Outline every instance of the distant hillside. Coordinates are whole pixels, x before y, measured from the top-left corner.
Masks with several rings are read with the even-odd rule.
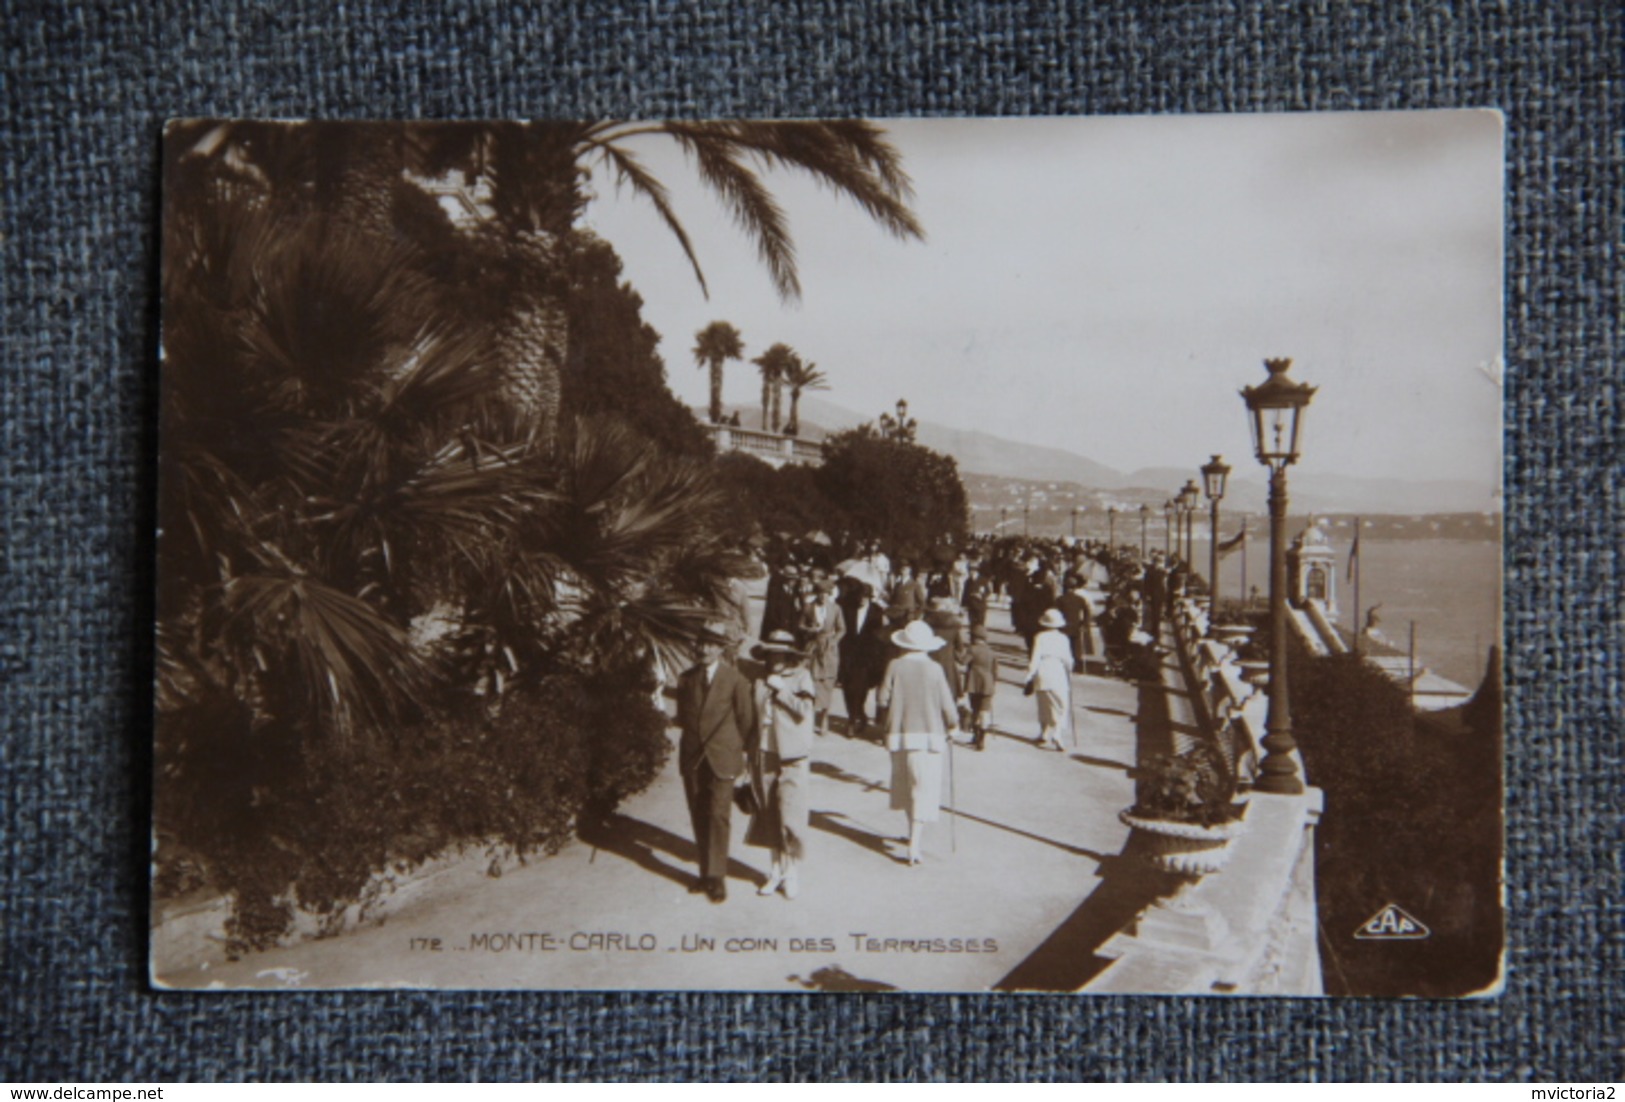
[[[1045,507],[1101,507],[1137,508],[1142,501],[1155,509],[1190,478],[1201,479],[1196,468],[1144,468],[1124,474],[1100,462],[1063,449],[1009,440],[986,432],[921,421],[916,434],[921,444],[956,458],[963,474],[1029,484],[1052,495]],[[1492,484],[1463,481],[1412,481],[1294,472],[1290,483],[1293,512],[1393,514],[1476,513],[1499,509]],[[862,415],[812,394],[803,394],[800,406],[801,438],[815,441],[875,419],[876,415]],[[1262,470],[1247,457],[1231,457],[1232,473],[1225,508],[1260,513],[1267,509],[1267,489]],[[984,485],[983,507],[1021,499],[1029,491],[1019,486],[1002,486],[990,497]],[[730,405],[725,412],[739,411],[743,428],[761,428],[760,405]]]

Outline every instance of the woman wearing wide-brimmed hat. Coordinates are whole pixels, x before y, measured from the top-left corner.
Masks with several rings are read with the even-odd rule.
[[[876,701],[886,712],[886,744],[892,759],[891,809],[905,812],[909,823],[907,862],[911,865],[919,865],[924,824],[939,819],[943,785],[944,758],[949,754],[949,738],[958,731],[958,708],[946,675],[930,654],[945,644],[923,620],[913,621],[890,637],[902,653],[889,664]]]
[[[764,663],[765,672],[755,686],[758,719],[757,736],[750,755],[752,786],[756,806],[745,843],[771,849],[773,871],[758,891],[761,896],[781,891],[792,900],[800,891],[799,869],[804,853],[809,817],[809,758],[813,744],[816,706],[816,687],[812,676],[802,663],[803,655],[790,631],[778,630],[753,649],[752,656]]]
[[[1064,632],[1066,618],[1058,609],[1050,608],[1037,621],[1038,632],[1033,638],[1026,678],[1028,692],[1037,696],[1040,726],[1039,745],[1046,749],[1059,751],[1063,749],[1059,738],[1063,730],[1071,740],[1071,675],[1074,664],[1073,650]]]

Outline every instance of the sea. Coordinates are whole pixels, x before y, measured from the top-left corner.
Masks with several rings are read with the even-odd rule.
[[[1366,538],[1360,548],[1360,603],[1366,610],[1377,604],[1378,630],[1389,644],[1403,651],[1408,647],[1411,624],[1415,625],[1417,664],[1473,690],[1483,680],[1489,647],[1501,639],[1502,549],[1500,543],[1484,540],[1376,541]],[[1333,545],[1337,555],[1336,583],[1340,625],[1352,631],[1357,624],[1352,583],[1347,570],[1348,547]],[[1257,586],[1262,595],[1268,592],[1268,537],[1249,539],[1246,569],[1248,587]],[[1220,565],[1220,600],[1241,595],[1241,555],[1230,554]],[[1196,561],[1205,574],[1208,553],[1205,539],[1197,538],[1194,547]]]

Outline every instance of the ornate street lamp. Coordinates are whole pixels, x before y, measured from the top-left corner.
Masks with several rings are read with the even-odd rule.
[[[1208,633],[1210,637],[1215,634],[1218,616],[1219,526],[1219,504],[1225,493],[1227,478],[1231,468],[1223,462],[1221,456],[1213,455],[1210,462],[1199,468],[1203,476],[1204,491],[1211,504],[1210,521],[1210,570],[1209,579]]]
[[[1143,561],[1147,554],[1147,521],[1150,513],[1150,509],[1148,505],[1142,502],[1138,510],[1140,515],[1141,527],[1141,560]]]
[[[908,417],[908,401],[900,398],[895,407],[895,416],[884,412],[878,417],[882,435],[889,439],[905,442],[914,442],[917,423]]]
[[[1185,526],[1185,545],[1183,556],[1187,572],[1193,567],[1194,546],[1193,542],[1194,516],[1200,495],[1200,491],[1193,479],[1188,481],[1178,494],[1183,509]]]
[[[1177,511],[1177,507],[1173,499],[1168,499],[1165,503],[1163,508],[1165,516],[1165,557],[1172,555],[1172,538]]]
[[[1249,414],[1256,458],[1269,469],[1271,653],[1269,663],[1268,706],[1265,737],[1261,742],[1266,752],[1254,788],[1265,793],[1300,794],[1305,790],[1292,755],[1296,748],[1292,735],[1287,675],[1285,529],[1288,498],[1286,468],[1298,460],[1303,412],[1310,402],[1317,388],[1290,380],[1286,375],[1292,360],[1283,358],[1265,360],[1269,375],[1264,383],[1241,390]]]
[[[1108,534],[1108,547],[1115,548],[1115,515],[1116,511],[1115,506],[1108,506],[1109,533]]]
[[[1077,523],[1080,510],[1078,506],[1071,507],[1071,534],[1075,542],[1077,536]]]

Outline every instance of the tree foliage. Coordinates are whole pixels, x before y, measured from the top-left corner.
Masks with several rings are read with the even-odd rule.
[[[293,906],[338,915],[381,870],[456,845],[497,842],[522,852],[555,845],[574,818],[648,784],[665,751],[664,720],[648,703],[655,673],[681,662],[747,569],[702,429],[668,391],[652,333],[610,247],[579,229],[591,173],[601,169],[649,200],[695,260],[666,190],[633,152],[645,135],[675,140],[755,242],[780,294],[798,293],[789,227],[757,171],[788,167],[830,185],[898,236],[919,236],[897,155],[870,123],[286,123],[178,122],[166,132],[158,626],[159,885],[178,887],[185,867],[233,897],[237,942],[262,945],[283,930]],[[473,214],[453,219],[423,185],[458,181]]]
[[[1497,978],[1503,935],[1500,876],[1501,830],[1500,741],[1471,731],[1452,736],[1417,718],[1403,688],[1353,654],[1314,658],[1298,647],[1292,657],[1290,688],[1294,730],[1310,781],[1326,791],[1326,809],[1316,831],[1317,900],[1323,935],[1323,969],[1329,993],[1442,997],[1466,994],[1488,986]],[[1352,934],[1385,903],[1396,903],[1431,927],[1429,939],[1411,942],[1355,940]]]
[[[676,663],[703,633],[745,567],[722,520],[723,500],[705,461],[675,457],[619,418],[571,418],[545,440],[505,386],[488,326],[469,323],[441,265],[404,235],[386,241],[331,212],[307,211],[290,218],[272,203],[202,195],[167,218],[159,530],[157,741],[160,888],[183,886],[193,874],[232,896],[237,944],[262,945],[285,929],[293,907],[339,916],[383,870],[454,844],[501,844],[521,853],[555,845],[583,810],[646,785],[665,752],[664,718],[648,704],[655,669]],[[586,284],[627,324],[637,308],[614,282],[613,256],[597,250]],[[603,370],[628,370],[626,357],[606,349]]]
[[[671,454],[703,458],[715,454],[715,447],[687,406],[675,397],[667,385],[666,366],[657,351],[660,335],[642,319],[643,297],[622,278],[622,262],[607,241],[581,232],[569,237],[562,259],[565,309],[569,327],[568,351],[564,363],[562,395],[565,415],[617,416]]]
[[[824,443],[824,462],[817,472],[817,483],[846,520],[848,536],[858,540],[877,540],[893,554],[918,560],[942,545],[956,546],[969,538],[970,523],[968,498],[954,459],[909,441],[884,438],[869,425],[827,438]]]

